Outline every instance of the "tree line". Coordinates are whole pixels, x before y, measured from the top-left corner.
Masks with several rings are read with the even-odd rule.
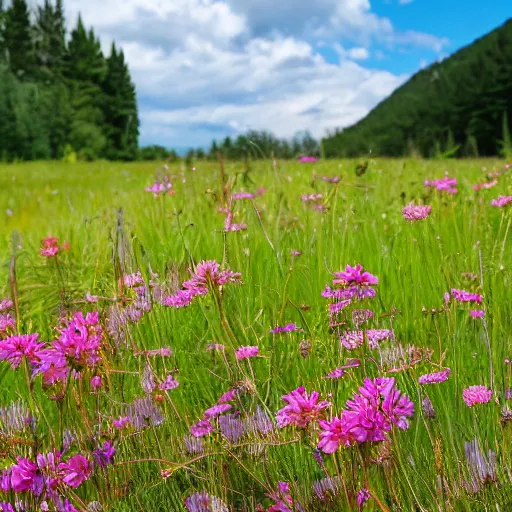
[[[66,35],[64,10],[62,0],[46,0],[31,13],[25,0],[13,0],[8,8],[0,1],[0,161],[46,159],[58,159],[72,155],[85,159],[105,158],[119,160],[132,160],[138,157],[139,122],[135,88],[122,50],[113,43],[109,55],[105,56],[93,29],[87,29],[80,17],[70,35]]]
[[[373,110],[363,120],[348,128],[330,134],[321,142],[326,157],[350,157],[364,155],[401,156],[420,155],[426,157],[512,155],[510,132],[512,125],[512,19],[501,26],[443,61],[420,71]]]

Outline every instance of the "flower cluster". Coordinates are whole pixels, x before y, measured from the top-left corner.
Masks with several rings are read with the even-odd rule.
[[[281,326],[277,326],[270,331],[271,334],[279,334],[293,332],[298,331],[299,329],[296,324],[292,323],[290,323],[282,327]]]
[[[491,201],[491,206],[502,208],[509,205],[512,205],[512,196],[499,196],[499,198]]]
[[[486,403],[490,401],[493,395],[493,391],[484,386],[480,385],[475,386],[471,386],[463,390],[463,399],[465,403],[468,407],[472,407],[476,404]]]
[[[479,294],[468,292],[463,290],[455,289],[451,289],[451,295],[456,301],[461,303],[470,302],[481,303],[483,299],[483,296]]]
[[[426,218],[430,215],[432,208],[431,206],[423,205],[415,205],[411,201],[402,211],[403,217],[409,221],[415,221],[422,220]]]
[[[457,178],[449,178],[447,173],[444,178],[436,180],[426,180],[424,183],[426,187],[430,187],[434,188],[439,191],[446,192],[450,194],[457,194]]]
[[[199,262],[195,270],[189,269],[192,278],[182,283],[182,289],[175,293],[174,295],[165,297],[162,302],[163,305],[171,307],[185,307],[191,304],[195,297],[207,295],[211,289],[216,289],[229,283],[242,283],[240,273],[233,272],[229,269],[221,270],[219,263],[213,260]]]
[[[315,422],[322,418],[324,414],[323,411],[331,405],[327,400],[320,400],[320,393],[313,391],[309,396],[304,387],[299,387],[281,398],[288,404],[278,411],[276,418],[278,427],[285,427],[289,425],[293,425],[299,428],[306,428],[311,422]]]
[[[62,245],[59,245],[59,239],[56,237],[48,237],[42,240],[42,246],[40,250],[40,255],[44,257],[48,257],[49,258],[54,257],[62,250],[68,250],[70,247],[68,242],[64,241]]]
[[[354,300],[374,297],[376,294],[375,287],[379,282],[377,277],[368,272],[363,269],[362,265],[358,264],[354,267],[347,265],[345,271],[334,273],[335,279],[333,279],[333,287],[332,290],[328,285],[322,293],[322,297],[340,300],[345,300],[349,299]]]
[[[168,176],[164,176],[163,181],[155,181],[152,185],[145,188],[145,191],[153,194],[155,198],[161,195],[167,194],[168,195],[174,195],[175,191],[172,188],[172,184],[169,180]]]
[[[387,329],[374,329],[376,330],[356,331],[347,331],[339,336],[340,342],[343,346],[349,350],[353,350],[362,345],[366,338],[369,348],[374,349],[379,345],[380,341],[388,339],[394,339],[394,331]]]
[[[348,446],[359,443],[384,441],[394,425],[403,430],[407,429],[409,425],[407,419],[414,414],[414,405],[408,397],[402,394],[396,389],[394,378],[378,378],[373,380],[366,378],[363,385],[351,400],[347,401],[346,408],[339,417],[335,417],[330,420],[323,420],[319,422],[321,430],[318,448],[327,453],[333,453],[341,446]]]

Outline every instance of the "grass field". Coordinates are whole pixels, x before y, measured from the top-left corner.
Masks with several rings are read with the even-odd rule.
[[[10,313],[16,325],[5,330],[0,341],[1,406],[22,400],[16,409],[0,410],[0,452],[3,468],[13,468],[19,456],[36,462],[36,455],[61,450],[61,466],[39,463],[24,473],[25,488],[8,471],[0,498],[19,508],[1,510],[87,510],[104,510],[179,511],[330,510],[449,511],[512,510],[512,415],[506,404],[511,392],[512,326],[512,207],[492,207],[491,200],[512,194],[512,172],[499,160],[426,161],[418,160],[376,160],[358,177],[355,161],[252,163],[250,171],[241,163],[226,163],[224,181],[217,164],[197,162],[195,171],[174,163],[167,172],[153,163],[44,163],[0,165],[0,212],[1,296],[15,301]],[[333,455],[316,449],[325,425],[317,418],[345,417],[346,404],[367,378],[394,377],[396,388],[414,402],[414,416],[393,420],[385,404],[383,440],[355,440],[347,434]],[[91,360],[66,352],[70,372],[48,384],[41,356],[21,352],[19,369],[8,357],[10,335],[35,333],[51,349],[53,340],[93,335],[68,331],[76,311],[99,311],[98,344]],[[358,290],[376,290],[375,298],[354,299],[332,319],[328,307],[339,302],[321,295],[335,273],[359,263],[379,281]],[[217,260],[222,268],[241,273],[242,282],[216,286],[211,277],[187,307],[167,307],[165,297],[173,296],[201,260]],[[276,425],[276,413],[287,404],[281,397],[301,386],[329,401],[330,407],[294,410],[308,427]],[[348,330],[393,330],[393,338],[372,344],[368,333],[359,336],[361,345],[349,350],[340,340]],[[195,438],[189,431],[226,391],[230,410],[209,412],[209,434]],[[413,223],[404,219],[402,209],[411,201],[432,206],[430,217]],[[456,195],[425,186],[423,181],[443,178],[445,171],[458,180]],[[487,386],[493,395],[469,408],[462,391],[471,386]],[[167,173],[175,195],[149,193],[143,190]],[[69,485],[70,459],[81,453],[92,467],[78,469],[77,485]],[[480,304],[444,298],[454,288],[484,296]],[[58,237],[60,251],[51,258],[39,254],[43,238]],[[418,377],[450,368],[446,382],[420,385]],[[230,209],[235,223],[248,225],[246,231],[224,232],[226,217],[219,209]],[[242,346],[259,346],[258,356],[237,360],[234,352]],[[93,452],[109,442],[116,451],[104,465]],[[502,171],[494,187],[475,191],[473,185],[491,181],[496,171]],[[353,310],[370,310],[375,315],[362,325]],[[293,323],[299,330],[271,335],[271,329]],[[252,199],[229,199],[240,191],[259,193]],[[142,282],[133,285],[123,277],[139,272]],[[345,367],[341,378],[325,378],[331,371]],[[171,356],[148,352],[164,347],[172,349]],[[485,310],[485,318],[472,318],[469,310]],[[304,203],[304,194],[323,194]],[[91,386],[92,377],[101,377],[101,385]],[[338,184],[321,179],[340,176]]]

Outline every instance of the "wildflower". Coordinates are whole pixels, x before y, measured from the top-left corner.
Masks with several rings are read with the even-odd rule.
[[[231,198],[234,200],[253,199],[255,198],[255,195],[251,193],[243,192],[238,192],[240,193],[236,193],[232,194]]]
[[[122,279],[123,283],[126,288],[135,288],[133,287],[144,285],[144,280],[141,273],[139,272],[135,272],[137,273],[129,274],[125,274]]]
[[[136,398],[128,407],[127,413],[131,423],[137,430],[141,430],[146,427],[160,425],[165,419],[159,407],[154,402],[150,396],[146,396],[141,398]]]
[[[358,509],[362,509],[366,502],[371,498],[371,494],[369,490],[367,488],[363,488],[358,491],[357,495],[357,499]]]
[[[19,493],[29,491],[38,496],[41,494],[44,486],[44,479],[36,463],[27,458],[17,457],[17,463],[10,467],[11,481],[11,488],[15,493]]]
[[[496,481],[497,466],[496,461],[496,453],[492,450],[489,449],[487,453],[487,458],[482,452],[476,439],[464,444],[464,451],[469,472],[470,481],[464,483],[470,492],[478,492],[487,481]]]
[[[451,289],[451,294],[454,299],[458,302],[472,302],[481,303],[483,299],[483,296],[479,294],[467,292],[467,291],[456,289]]]
[[[377,330],[369,330],[365,331],[365,335],[368,342],[368,344],[371,349],[375,349],[378,345],[380,341],[387,339],[394,339],[394,331],[386,329],[379,329]]]
[[[216,417],[227,411],[231,409],[233,407],[229,404],[216,404],[205,411],[204,416],[205,419],[208,419]]]
[[[156,386],[155,379],[155,375],[150,364],[146,363],[140,380],[141,386],[145,393],[152,393]]]
[[[360,346],[364,343],[364,331],[347,331],[339,336],[339,339],[342,345],[349,350],[353,350]]]
[[[446,192],[452,194],[457,194],[457,182],[456,178],[449,178],[447,173],[444,178],[430,181],[426,179],[425,183],[424,183],[426,187],[433,187],[439,191]]]
[[[322,450],[324,453],[331,454],[335,452],[342,445],[349,445],[350,443],[346,422],[344,422],[340,417],[333,417],[331,421],[323,420],[319,421],[319,425],[322,430],[320,433],[320,440],[318,444],[318,449]]]
[[[91,388],[94,392],[95,391],[99,390],[102,386],[102,380],[101,376],[96,376],[92,377],[90,382]]]
[[[338,314],[344,309],[351,304],[351,299],[346,299],[348,300],[343,300],[329,305],[329,314],[334,315]]]
[[[485,311],[483,310],[470,310],[469,313],[471,317],[475,319],[484,318],[485,316]]]
[[[230,443],[235,443],[241,439],[247,432],[247,428],[245,422],[233,414],[227,414],[219,417],[219,425],[221,433]]]
[[[79,487],[83,481],[88,479],[92,471],[92,467],[88,459],[82,455],[78,454],[73,456],[66,462],[59,464],[58,468],[63,482],[73,488]]]
[[[335,184],[339,183],[341,178],[337,176],[331,177],[322,176],[322,180],[329,183]]]
[[[172,195],[176,194],[174,190],[172,190],[172,185],[166,175],[163,182],[155,181],[152,185],[145,188],[145,191],[153,194],[155,198],[162,194]]]
[[[183,282],[183,288],[196,291],[203,296],[208,292],[208,287],[211,286],[219,287],[229,283],[241,283],[241,274],[233,272],[229,269],[221,271],[219,263],[213,260],[208,261],[202,261],[196,266],[195,271],[190,270],[191,276],[191,280]]]
[[[293,505],[293,500],[290,493],[290,485],[286,482],[278,482],[278,491],[270,494],[269,493],[269,497],[275,501],[276,503],[267,509],[267,512],[292,512],[291,506]]]
[[[162,304],[163,306],[179,308],[186,307],[190,305],[195,297],[201,294],[194,290],[178,290],[175,294],[171,296],[167,296],[162,299]]]
[[[217,403],[221,404],[233,401],[236,396],[236,392],[237,393],[235,389],[232,389],[223,394],[218,400]]]
[[[17,335],[9,337],[4,340],[0,340],[0,360],[8,361],[13,369],[17,369],[21,363],[23,359],[26,359],[31,366],[36,366],[40,361],[42,352],[46,344],[38,341],[38,334],[27,334],[25,335]]]
[[[512,196],[499,196],[499,198],[491,201],[491,205],[495,207],[503,208],[504,207],[512,204]]]
[[[185,499],[185,507],[188,512],[229,512],[229,509],[225,503],[218,497],[210,495],[205,492],[199,492],[191,495]]]
[[[96,295],[92,295],[88,292],[87,291],[85,298],[88,303],[96,303],[99,301],[100,297]]]
[[[15,433],[25,430],[31,419],[30,412],[21,401],[16,401],[4,407],[0,407],[0,432],[9,436]]]
[[[311,194],[307,194],[301,195],[301,201],[305,203],[314,202],[321,200],[323,198],[323,194],[319,193],[315,193]]]
[[[345,370],[342,368],[336,368],[328,374],[325,378],[334,379],[338,379],[342,377],[345,373]]]
[[[283,327],[277,326],[269,332],[272,334],[276,334],[292,332],[299,330],[299,328],[293,323],[289,323],[291,324],[288,324]]]
[[[463,390],[463,397],[464,401],[469,408],[476,404],[482,403],[486,403],[490,401],[492,397],[492,391],[484,386],[478,385],[474,386],[471,386]]]
[[[9,298],[5,298],[0,300],[0,313],[11,310],[13,307],[13,301]]]
[[[302,156],[299,158],[299,162],[302,163],[316,163],[318,160],[318,158],[310,156]]]
[[[363,271],[362,265],[358,264],[354,267],[347,265],[345,271],[333,273],[337,279],[334,281],[334,284],[340,284],[346,286],[354,285],[363,286],[373,286],[378,284],[378,278],[366,271]]]
[[[333,285],[337,288],[331,289],[328,285],[322,293],[323,297],[328,298],[341,299],[345,300],[350,299],[361,299],[374,297],[376,294],[374,287],[378,284],[378,278],[363,269],[362,265],[359,264],[354,267],[347,265],[345,271],[334,273],[335,279],[333,279]]]
[[[445,370],[438,372],[423,375],[418,378],[418,382],[423,385],[426,384],[440,383],[444,382],[448,379],[451,372],[450,368],[445,369]]]
[[[435,417],[436,413],[432,403],[429,397],[428,396],[423,399],[422,404],[422,408],[424,416],[431,419]]]
[[[256,409],[255,413],[247,417],[246,422],[247,430],[255,434],[267,435],[274,430],[274,425],[269,415],[258,405]]]
[[[197,438],[205,436],[214,431],[214,427],[209,419],[203,419],[198,422],[190,427],[190,431],[193,436]]]
[[[102,468],[104,468],[109,465],[113,463],[113,459],[116,451],[111,441],[108,440],[103,443],[102,447],[97,449],[93,451],[93,456],[96,463]]]
[[[199,438],[187,435],[183,438],[185,449],[189,454],[204,454],[204,446],[203,441]]]
[[[166,391],[174,389],[178,387],[180,383],[176,380],[172,374],[169,374],[163,382],[159,384],[159,389],[162,390]]]
[[[222,351],[222,353],[225,349],[225,346],[221,344],[213,343],[208,345],[207,345],[206,349],[208,350],[206,351]]]
[[[48,237],[42,240],[42,246],[40,250],[40,255],[48,258],[54,257],[59,253],[60,249],[58,238],[54,237]]]
[[[148,357],[158,356],[163,357],[171,357],[173,353],[171,348],[167,347],[163,347],[163,348],[148,350],[142,352],[142,354]]]
[[[118,419],[113,421],[112,423],[114,427],[115,428],[119,430],[126,428],[129,424],[131,419],[127,416],[123,416],[125,417],[121,417]]]
[[[474,185],[473,188],[475,191],[479,191],[483,189],[488,189],[492,188],[498,184],[498,179],[493,179],[493,180],[479,184]]]
[[[357,327],[371,319],[374,318],[375,314],[371,310],[367,309],[357,309],[359,310],[354,310],[352,313],[352,320],[353,324]]]
[[[257,346],[243,346],[241,347],[235,351],[235,355],[237,360],[241,360],[258,356],[259,352],[259,347]]]
[[[288,404],[278,412],[276,418],[278,427],[284,427],[290,425],[294,425],[300,428],[306,428],[312,422],[322,418],[323,414],[322,411],[331,405],[327,400],[319,401],[320,395],[317,391],[312,391],[309,396],[304,387],[299,387],[287,395],[283,395],[282,398]]]
[[[339,477],[327,477],[322,479],[314,481],[312,485],[313,491],[318,499],[321,501],[328,501],[339,494],[341,486],[341,481]]]
[[[423,205],[415,205],[411,201],[402,211],[403,217],[409,221],[415,221],[422,220],[426,218],[430,215],[432,209],[431,206]]]
[[[290,252],[292,256],[297,257],[301,256],[302,255],[302,251],[294,250],[292,249]]]

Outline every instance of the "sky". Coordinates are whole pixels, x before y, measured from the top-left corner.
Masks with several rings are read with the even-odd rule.
[[[207,147],[213,139],[220,140],[227,136],[235,137],[249,129],[269,130],[281,137],[290,138],[298,131],[308,130],[318,138],[337,128],[348,126],[362,118],[378,103],[420,69],[453,53],[512,17],[512,0],[259,0],[65,0],[65,7],[69,28],[75,26],[79,11],[86,25],[93,26],[107,54],[113,39],[123,48],[137,89],[141,124],[141,145],[158,144],[171,148]]]

